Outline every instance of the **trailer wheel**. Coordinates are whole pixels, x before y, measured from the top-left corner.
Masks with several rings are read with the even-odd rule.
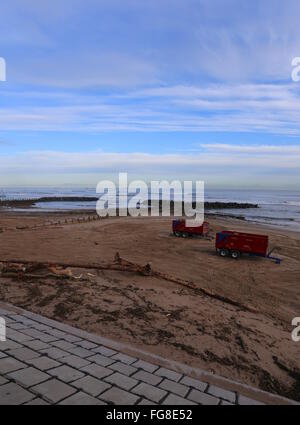
[[[240,256],[240,252],[235,250],[231,251],[231,257],[234,259],[238,259]]]
[[[189,236],[189,234],[185,232],[183,232],[182,235],[183,238],[188,238]]]
[[[174,236],[179,237],[181,237],[181,232],[175,231],[174,234]]]
[[[223,257],[224,257],[228,256],[229,253],[227,249],[221,249],[219,252],[220,256]]]

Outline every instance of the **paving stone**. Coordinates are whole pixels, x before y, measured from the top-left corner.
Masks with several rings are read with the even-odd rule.
[[[118,363],[113,363],[113,364],[109,366],[109,368],[119,372],[128,376],[132,375],[133,373],[137,371],[138,370],[134,367],[124,364],[120,362],[116,362]]]
[[[91,376],[86,376],[72,383],[72,385],[76,387],[93,396],[97,396],[108,389],[111,388],[111,385],[102,381]]]
[[[17,384],[11,382],[0,386],[0,405],[16,405],[25,403],[34,398],[34,394],[31,393]]]
[[[152,364],[142,360],[138,360],[138,361],[132,364],[132,366],[136,367],[136,368],[145,370],[147,372],[152,373],[159,368],[159,366]]]
[[[105,377],[113,373],[110,369],[102,367],[102,366],[95,364],[91,364],[80,369],[80,370],[100,379]]]
[[[52,329],[48,326],[43,324],[37,323],[33,325],[33,328],[40,331],[47,331],[47,332]]]
[[[68,334],[64,334],[66,335],[62,338],[69,342],[76,343],[82,340],[82,338],[72,335]]]
[[[204,392],[207,389],[208,385],[207,383],[191,378],[187,376],[185,376],[181,379],[180,383],[199,390],[200,391]]]
[[[112,358],[117,361],[117,360],[128,365],[129,365],[136,361],[137,359],[127,355],[120,353],[116,353]]]
[[[133,388],[132,392],[158,403],[160,402],[160,401],[167,393],[166,391],[153,386],[146,383],[140,383],[139,385],[134,388]]]
[[[26,387],[29,387],[35,385],[44,381],[50,378],[47,374],[33,367],[30,367],[9,373],[9,378],[14,380],[22,385]]]
[[[6,325],[10,324],[17,323],[15,320],[8,315],[2,315],[6,322]]]
[[[0,385],[2,385],[8,382],[8,380],[1,376],[0,377]]]
[[[0,341],[0,350],[3,351],[11,349],[21,348],[22,346],[22,345],[16,342],[9,339],[5,340],[7,341]]]
[[[143,398],[138,404],[139,405],[158,405],[152,401],[148,400]]]
[[[57,339],[57,337],[50,335],[44,332],[43,333],[43,334],[39,339],[44,342],[49,343],[55,342]],[[39,332],[41,331],[36,331]]]
[[[54,347],[53,348],[49,348],[41,350],[40,353],[42,353],[46,354],[50,357],[56,360],[57,359],[59,359],[68,355],[68,353],[64,351]]]
[[[61,361],[61,362],[66,363],[71,366],[77,368],[81,368],[90,364],[90,362],[77,356],[73,355],[69,355],[67,356],[62,358]]]
[[[207,393],[219,398],[226,400],[230,402],[235,403],[236,398],[236,394],[234,392],[226,390],[216,386],[210,385],[212,386],[209,386]]]
[[[57,329],[51,329],[47,331],[47,333],[53,336],[57,337],[57,339],[62,338],[63,338],[67,335],[65,333]]]
[[[52,359],[45,356],[42,356],[37,358],[29,360],[27,362],[39,369],[43,371],[57,367],[61,365],[62,364]]]
[[[63,350],[68,351],[71,349],[75,348],[77,346],[75,346],[71,343],[64,340],[59,340],[51,343],[51,345]]]
[[[235,404],[233,403],[231,403],[225,400],[221,400],[221,405],[231,405],[231,406]]]
[[[115,362],[116,361],[108,357],[106,357],[100,354],[96,354],[88,358],[88,360],[96,363],[102,366],[108,366]]]
[[[155,373],[156,375],[164,377],[176,382],[177,382],[181,379],[182,375],[174,371],[164,368],[159,368]]]
[[[26,327],[28,326],[21,323],[12,323],[8,325],[8,328],[16,330],[20,330],[28,328]]]
[[[205,393],[201,392],[197,390],[193,389],[187,398],[190,400],[195,402],[199,404],[206,405],[218,405],[220,401],[221,400],[217,398]]]
[[[27,367],[26,364],[23,363],[11,357],[6,357],[2,359],[0,359],[0,374],[5,374],[11,372]]]
[[[25,317],[33,320],[38,323],[40,323],[48,325],[51,327],[54,325],[54,327],[56,322],[51,319],[49,319],[45,317],[38,315],[37,314],[26,311],[24,311],[23,314]]]
[[[125,375],[123,375],[118,372],[115,373],[105,378],[105,381],[118,386],[119,387],[123,389],[128,390],[132,389],[138,382],[136,379],[133,379]]]
[[[30,328],[32,329],[24,330],[23,332],[35,338],[35,339],[39,339],[44,342],[53,342],[57,340],[58,338],[54,336],[46,334],[47,333],[43,332]]]
[[[264,405],[264,403],[260,402],[244,396],[240,395],[238,397],[238,404],[241,405]]]
[[[103,346],[100,346],[92,350],[93,351],[96,353],[102,354],[103,355],[109,357],[113,355],[117,354],[117,352],[113,350]]]
[[[138,371],[131,377],[155,386],[161,382],[163,378],[148,372],[144,371]]]
[[[67,397],[76,392],[76,389],[66,384],[61,382],[54,378],[31,388],[36,394],[40,395],[48,401],[52,403],[56,403],[61,400]]]
[[[27,405],[49,405],[49,403],[48,403],[42,399],[40,398],[36,398],[24,404]]]
[[[68,383],[83,377],[84,375],[85,374],[75,369],[68,366],[63,365],[56,368],[52,369],[48,371],[49,374],[58,378],[63,381]]]
[[[178,395],[184,397],[186,396],[189,390],[189,387],[186,386],[179,383],[174,382],[167,379],[164,379],[159,385],[159,387],[166,390],[170,392]]]
[[[105,405],[106,403],[89,395],[84,393],[85,392],[79,392],[57,404],[62,405]]]
[[[162,404],[165,405],[194,405],[197,404],[191,401],[174,394],[169,394],[165,399]]]
[[[82,347],[76,347],[69,350],[68,351],[72,354],[76,355],[83,358],[87,358],[87,357],[91,356],[91,351],[86,349]]]
[[[24,324],[25,324],[29,327],[35,324],[36,324],[36,322],[22,315],[19,317],[21,317],[20,321]]]
[[[30,340],[32,341],[27,341],[23,343],[24,345],[25,346],[29,348],[37,351],[40,350],[48,348],[50,348],[50,345],[46,343],[39,340]]]
[[[28,348],[24,347],[25,348],[18,348],[13,350],[9,350],[8,349],[7,354],[12,356],[22,361],[26,361],[40,356],[40,353],[39,353]]]
[[[91,342],[86,340],[83,340],[78,342],[75,344],[83,348],[90,350],[98,347],[97,344]]]
[[[241,405],[264,404],[260,402],[214,385],[210,386],[206,383],[179,373],[121,353],[97,343],[98,339],[91,336],[87,339],[87,333],[74,329],[74,335],[71,327],[28,312],[20,314],[10,312],[4,315],[7,325],[7,341],[0,343],[0,404],[23,404],[42,405],[50,403],[71,404],[102,404],[106,402],[118,404],[152,404],[161,403],[165,405],[212,404],[232,405],[236,403]],[[34,395],[23,387],[30,387]],[[8,379],[15,381],[10,383]]]
[[[22,323],[27,326],[27,330],[28,329],[32,328],[33,330],[33,326],[37,323],[35,322],[34,322],[28,319],[24,319]]]
[[[8,328],[7,337],[8,338],[14,340],[12,341],[20,342],[20,343],[34,339],[32,336],[16,331],[10,331]]]
[[[26,316],[24,317],[32,319],[34,319],[34,317],[37,322],[37,319],[36,318],[39,317],[38,315],[28,311],[23,310],[25,311],[22,311],[22,317]]]
[[[9,316],[17,322],[21,322],[21,323],[25,320],[27,320],[27,317],[24,316],[19,314],[10,314]]]
[[[116,387],[112,387],[112,388],[100,395],[99,398],[110,403],[112,403],[118,405],[134,405],[138,399],[139,397],[136,396],[128,392],[123,390]]]

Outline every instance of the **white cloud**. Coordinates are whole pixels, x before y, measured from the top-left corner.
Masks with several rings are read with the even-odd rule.
[[[11,81],[16,81],[23,84],[30,84],[36,86],[52,87],[66,89],[78,89],[98,87],[106,88],[138,86],[144,84],[147,80],[148,84],[153,84],[159,81],[157,70],[155,65],[145,59],[128,54],[112,51],[94,52],[88,51],[69,53],[64,52],[57,55],[55,50],[48,54],[44,54],[37,58],[22,58],[22,63],[16,66],[11,66]]]
[[[245,166],[249,169],[263,167],[273,170],[298,169],[300,164],[300,148],[296,146],[287,146],[285,150],[276,146],[263,146],[251,147],[218,144],[202,145],[202,152],[194,153],[159,154],[139,153],[112,153],[95,151],[91,152],[72,152],[46,151],[35,151],[10,155],[5,155],[0,157],[1,172],[41,172],[46,171],[57,172],[79,172],[88,173],[92,171],[108,171],[127,169],[141,172],[155,170],[160,171],[166,167],[182,173],[188,172],[192,169],[196,172],[198,167],[212,168],[212,172],[216,171],[218,167],[233,167],[240,170]]]
[[[199,144],[199,146],[205,149],[209,152],[230,153],[228,154],[263,155],[267,154],[270,155],[280,155],[280,158],[283,154],[283,158],[290,155],[295,156],[299,159],[300,151],[300,146],[292,145],[254,145],[250,146],[242,145],[235,145],[215,143],[209,144]],[[300,162],[299,165],[300,168]]]
[[[101,179],[117,179],[118,172],[128,172],[129,178],[149,180],[154,179],[179,179],[204,180],[205,184],[220,187],[260,187],[264,188],[268,187],[298,189],[300,184],[300,151],[299,146],[287,145],[285,150],[278,146],[269,146],[261,145],[249,147],[242,145],[238,146],[227,144],[199,144],[198,151],[187,153],[152,154],[148,153],[114,153],[97,151],[85,152],[35,151],[0,156],[0,177],[3,186],[12,184],[21,186],[28,184],[82,184],[95,185]]]
[[[107,94],[98,92],[94,94],[70,92],[57,90],[52,92],[42,91],[18,93],[7,90],[2,93],[3,98],[8,97],[11,103],[15,102],[18,106],[2,108],[0,116],[0,130],[67,131],[98,133],[109,131],[135,131],[140,132],[163,131],[184,131],[199,132],[203,131],[252,132],[261,132],[300,136],[300,85],[294,83],[277,85],[271,84],[247,84],[183,86],[154,87],[137,91],[128,89],[117,92],[111,91]],[[40,106],[34,106],[37,101]]]
[[[168,0],[160,1],[116,0],[105,1],[89,0],[45,0],[41,3],[34,0],[12,0],[1,5],[1,18],[0,39],[9,46],[26,47],[25,54],[12,57],[12,70],[16,70],[15,77],[21,81],[40,83],[60,86],[77,87],[98,84],[124,85],[125,76],[130,79],[130,64],[126,64],[124,57],[141,67],[138,76],[137,85],[147,86],[153,70],[155,79],[173,84],[177,81],[201,80],[229,82],[247,82],[289,80],[291,59],[299,54],[300,35],[298,29],[300,8],[298,0],[290,0],[286,4],[278,0],[257,1],[227,0]],[[110,52],[114,52],[114,60],[108,58]],[[54,68],[61,65],[60,73]],[[86,63],[86,70],[80,65]],[[68,63],[64,65],[66,55]]]

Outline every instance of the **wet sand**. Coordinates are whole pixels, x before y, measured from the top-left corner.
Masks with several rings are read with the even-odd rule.
[[[0,215],[0,225],[4,230],[0,235],[0,260],[23,260],[72,263],[73,264],[111,262],[117,251],[125,259],[141,265],[151,262],[152,269],[192,282],[196,285],[250,307],[254,312],[240,308],[172,282],[161,279],[129,272],[72,268],[74,276],[81,276],[81,280],[48,278],[25,281],[0,277],[0,299],[44,315],[101,335],[128,343],[166,357],[232,378],[300,401],[300,344],[291,340],[291,320],[300,315],[300,234],[278,229],[271,229],[231,218],[208,217],[212,230],[212,236],[218,230],[229,229],[266,234],[270,235],[270,246],[280,246],[280,252],[273,253],[283,260],[280,266],[267,259],[245,256],[236,261],[229,258],[223,259],[216,255],[213,240],[187,239],[176,238],[171,235],[171,220],[166,218],[114,218],[70,224],[70,220],[83,215],[83,213],[36,214],[6,213],[2,211]]]

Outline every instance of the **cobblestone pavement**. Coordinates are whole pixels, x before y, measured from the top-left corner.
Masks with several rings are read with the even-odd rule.
[[[145,361],[141,358],[130,356],[100,343],[101,337],[90,334],[29,312],[0,308],[0,316],[6,320],[6,341],[0,343],[0,405],[15,405],[19,404],[36,405],[59,404],[69,405],[78,404],[98,405],[105,404],[139,404],[184,405],[203,404],[207,405],[260,404],[259,397],[255,400],[236,392],[188,376],[183,373]]]

